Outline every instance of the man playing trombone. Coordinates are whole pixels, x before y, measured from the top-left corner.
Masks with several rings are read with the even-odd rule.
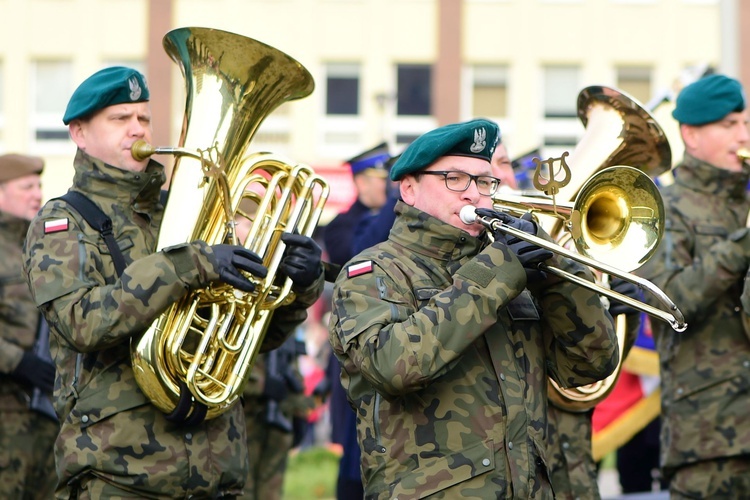
[[[463,220],[460,213],[470,205],[486,220],[502,219],[503,225],[550,239],[534,222],[493,212],[491,196],[499,185],[489,163],[499,132],[496,124],[481,119],[445,126],[424,134],[408,147],[391,169],[391,179],[400,182],[401,201],[396,204],[397,217],[388,240],[355,256],[341,271],[334,289],[329,338],[342,365],[342,382],[358,415],[357,427],[362,453],[362,470],[366,498],[420,497],[435,494],[476,498],[517,497],[553,498],[546,457],[547,376],[566,386],[587,384],[608,376],[618,363],[618,347],[612,324],[596,293],[538,270],[538,264],[544,261],[591,280],[590,271],[520,238],[506,236],[502,229],[486,230],[484,225]]]
[[[671,498],[749,498],[750,491],[750,339],[742,324],[740,295],[750,259],[750,234],[745,226],[750,205],[746,189],[750,175],[750,170],[740,153],[750,140],[745,94],[738,80],[715,74],[701,79],[684,88],[678,96],[673,116],[679,123],[686,154],[674,171],[675,182],[662,191],[666,214],[665,234],[655,256],[637,273],[651,280],[679,303],[689,327],[682,333],[675,333],[655,321],[653,331],[660,361],[662,397],[661,466],[669,483]]]

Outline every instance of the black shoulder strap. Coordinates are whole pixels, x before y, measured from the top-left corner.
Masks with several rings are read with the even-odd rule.
[[[124,257],[113,235],[112,222],[110,218],[95,204],[87,196],[75,191],[70,191],[58,198],[65,201],[71,206],[77,210],[80,214],[92,227],[100,232],[109,250],[112,257],[117,275],[120,276],[125,268],[125,262]]]

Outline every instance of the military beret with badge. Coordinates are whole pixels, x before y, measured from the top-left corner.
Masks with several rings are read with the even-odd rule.
[[[82,82],[74,92],[67,106],[62,122],[67,125],[72,121],[79,118],[84,118],[102,109],[113,105],[126,103],[147,102],[150,97],[145,78],[141,73],[134,69],[120,66],[115,66],[106,68],[95,73]]]
[[[475,119],[470,121],[452,124],[437,128],[420,136],[407,147],[394,164],[390,171],[390,179],[397,182],[405,175],[419,171],[429,166],[443,156],[464,156],[478,158],[490,162],[495,149],[498,143],[500,132],[497,124],[485,119]]]
[[[713,74],[702,78],[685,87],[679,94],[676,101],[676,106],[672,113],[673,117],[681,124],[698,126],[718,121],[733,112],[740,112],[744,110],[746,105],[745,93],[740,82],[724,75]]]
[[[42,174],[44,167],[44,160],[40,157],[12,153],[0,156],[0,183],[6,182],[18,178],[34,174]]]

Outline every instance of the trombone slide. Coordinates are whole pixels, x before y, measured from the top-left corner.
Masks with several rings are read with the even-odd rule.
[[[465,224],[479,223],[492,231],[500,231],[600,271],[633,283],[640,288],[653,294],[666,307],[665,311],[579,277],[561,269],[540,262],[539,269],[553,274],[599,294],[626,304],[634,308],[667,322],[676,332],[683,332],[687,327],[683,314],[665,293],[648,280],[623,271],[607,264],[594,260],[538,237],[504,224],[500,220],[477,216],[475,207],[468,205],[461,209],[460,218]]]

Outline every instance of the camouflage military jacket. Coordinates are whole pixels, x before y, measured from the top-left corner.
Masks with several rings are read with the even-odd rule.
[[[207,257],[211,250],[203,241],[180,245],[154,253],[157,233],[164,212],[158,196],[164,179],[163,167],[152,160],[144,172],[124,171],[98,161],[79,150],[76,157],[73,189],[83,192],[112,218],[114,235],[128,265],[119,280],[108,250],[99,233],[62,200],[50,200],[31,224],[25,246],[25,270],[35,301],[51,325],[51,350],[58,370],[55,388],[56,410],[63,423],[55,448],[59,481],[58,498],[69,498],[74,484],[90,473],[143,497],[206,497],[240,493],[247,473],[245,426],[242,407],[238,404],[225,413],[198,426],[186,428],[169,423],[137,387],[130,361],[130,338],[145,331],[155,318],[190,288],[202,287],[218,279],[218,271]],[[317,291],[305,294],[274,322],[267,335],[269,349],[281,343],[305,317],[305,308],[317,298]],[[322,281],[314,285],[322,290]]]
[[[548,410],[548,448],[547,453],[550,471],[550,478],[557,500],[599,500],[600,496],[598,484],[598,471],[592,448],[592,418],[593,410],[585,411],[570,411],[557,406],[551,400]],[[617,331],[618,335],[623,335],[623,350],[620,358],[625,359],[635,342],[640,326],[640,313],[627,314],[626,326],[623,331]]]
[[[29,225],[28,221],[13,216],[4,212],[0,212],[0,278],[0,410],[20,410],[28,407],[28,398],[32,387],[23,387],[6,375],[12,372],[18,365],[25,351],[31,350],[35,342],[38,319],[38,313],[21,268],[22,258],[22,244]]]
[[[342,365],[342,382],[357,413],[358,437],[362,451],[362,473],[367,498],[420,498],[437,493],[453,498],[461,497],[552,498],[546,472],[547,377],[551,375],[564,386],[581,385],[607,376],[617,363],[618,353],[610,319],[597,295],[570,283],[551,279],[542,287],[535,286],[535,300],[526,288],[526,274],[514,254],[501,242],[487,243],[400,202],[396,208],[398,215],[388,240],[357,255],[341,272],[335,284],[329,338]],[[554,262],[568,270],[591,278],[587,271],[573,263]]]
[[[745,191],[750,173],[747,167],[740,173],[719,169],[686,155],[682,163],[675,168],[675,182],[662,190],[666,211],[665,234],[654,257],[637,272],[654,282],[671,298],[684,314],[688,325],[686,332],[677,333],[663,322],[652,322],[656,346],[660,357],[662,392],[662,465],[668,469],[700,460],[750,453],[750,340],[741,323],[740,302],[742,279],[747,271],[750,253],[744,228],[750,204]]]

